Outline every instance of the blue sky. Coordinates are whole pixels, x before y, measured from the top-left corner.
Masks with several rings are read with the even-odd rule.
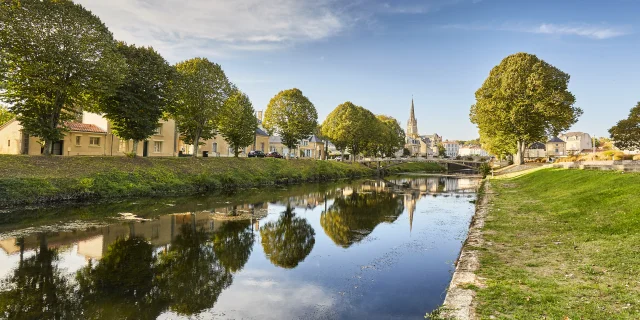
[[[639,22],[640,0],[546,0],[530,1],[505,0],[163,0],[77,0],[101,18],[119,40],[154,47],[172,63],[198,56],[204,56],[221,65],[230,79],[249,95],[256,110],[264,109],[272,96],[281,90],[297,86],[316,105],[320,121],[341,102],[351,101],[376,113],[394,116],[405,127],[413,94],[420,133],[438,133],[448,139],[471,139],[477,137],[477,129],[468,120],[469,106],[475,102],[474,94],[493,67],[508,55],[518,52],[532,53],[571,75],[570,89],[585,113],[572,129],[602,136],[640,100]]]

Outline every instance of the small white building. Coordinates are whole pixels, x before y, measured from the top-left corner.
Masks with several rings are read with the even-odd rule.
[[[566,143],[565,149],[568,154],[578,154],[585,150],[592,150],[593,146],[591,137],[588,133],[578,132],[570,132],[557,136]]]
[[[446,151],[446,156],[452,158],[457,157],[459,154],[460,145],[455,141],[451,141],[447,140],[442,143]]]
[[[488,157],[489,155],[490,154],[479,146],[466,146],[461,148],[460,147],[458,154],[460,156],[473,156]]]

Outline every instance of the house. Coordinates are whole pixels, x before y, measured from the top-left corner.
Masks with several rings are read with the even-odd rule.
[[[324,141],[314,135],[310,137],[299,141],[295,148],[290,149],[282,143],[281,137],[277,136],[273,136],[269,137],[269,150],[277,152],[284,156],[289,155],[290,158],[295,158],[297,157],[302,158],[321,159],[325,159]]]
[[[576,154],[580,153],[583,149],[592,149],[593,147],[591,136],[587,133],[579,132],[567,132],[569,133],[559,135],[558,138],[562,140],[566,143],[565,148],[567,154]]]
[[[566,156],[567,154],[566,149],[566,145],[565,141],[564,141],[558,137],[554,137],[547,141],[546,146],[546,156],[549,157],[555,157]]]
[[[432,157],[434,156],[434,152],[433,152],[431,140],[429,138],[421,137],[418,139],[420,143],[420,153],[419,151],[420,156],[427,157],[427,158]]]
[[[432,151],[435,155],[439,154],[438,145],[442,143],[442,137],[440,136],[436,133],[429,135],[422,135],[421,138],[424,139],[428,139],[430,142],[430,147]]]
[[[547,154],[546,153],[546,145],[540,142],[536,142],[532,144],[524,151],[524,157],[525,159],[529,159],[546,158]]]
[[[420,139],[413,138],[409,136],[405,136],[405,148],[409,150],[410,156],[418,156],[420,155],[421,141]]]
[[[202,144],[198,149],[199,153],[198,156],[202,156],[206,152],[208,157],[231,157],[235,156],[233,148],[231,148],[229,144],[222,135],[216,134],[213,138],[203,141]],[[246,157],[250,151],[259,150],[265,153],[269,152],[270,141],[269,140],[269,134],[259,126],[256,128],[254,142],[250,145],[240,149],[240,156]],[[181,141],[179,143],[179,150],[183,152],[183,154],[193,154],[193,146],[185,144]]]
[[[471,156],[488,157],[489,155],[490,154],[479,146],[465,146],[461,148],[460,147],[458,155],[461,156]]]
[[[450,158],[454,158],[457,157],[459,152],[460,147],[459,142],[446,140],[441,144],[444,146],[445,150],[446,156]]]

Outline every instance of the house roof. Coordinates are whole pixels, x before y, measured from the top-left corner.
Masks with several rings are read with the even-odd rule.
[[[565,142],[561,139],[557,137],[554,137],[552,138],[547,142],[560,143],[560,142],[563,143]]]
[[[320,138],[315,135],[312,135],[309,139],[310,142],[314,142],[318,143],[323,142]]]
[[[259,127],[257,127],[256,130],[256,134],[259,135],[265,136],[269,136],[270,135]]]
[[[107,132],[101,128],[93,124],[88,124],[76,122],[65,122],[65,124],[69,129],[70,131],[79,132],[101,133],[105,133],[106,134]]]
[[[4,123],[5,124],[0,125],[0,130],[1,130],[8,126],[9,124],[15,122],[13,121],[17,121],[15,117],[11,119]]]
[[[568,137],[575,136],[581,136],[585,133],[581,132],[569,132],[562,135]]]
[[[535,142],[529,146],[529,149],[535,149],[546,150],[546,145],[540,142]]]

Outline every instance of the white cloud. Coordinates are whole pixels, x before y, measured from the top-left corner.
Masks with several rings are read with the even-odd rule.
[[[572,26],[570,25],[565,25],[547,24],[545,23],[531,30],[534,33],[551,34],[574,35],[598,39],[604,39],[616,37],[628,34],[630,32],[625,28],[603,26],[583,25]]]
[[[150,45],[162,52],[178,58],[186,51],[203,50],[215,55],[231,50],[271,50],[302,41],[318,40],[335,35],[344,29],[348,21],[335,6],[336,0],[216,0],[156,0],[76,0],[101,18],[114,34],[116,39],[140,45]]]
[[[585,37],[599,40],[617,37],[629,34],[632,31],[627,27],[599,25],[581,24],[555,24],[543,23],[539,25],[508,24],[496,25],[464,24],[453,24],[441,26],[446,29],[452,29],[471,30],[478,31],[487,30],[531,33],[542,34],[569,35]]]

